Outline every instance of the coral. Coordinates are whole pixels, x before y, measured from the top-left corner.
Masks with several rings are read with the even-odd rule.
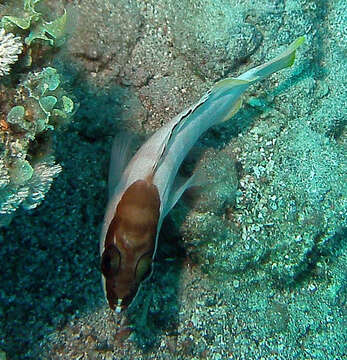
[[[10,175],[3,159],[0,159],[0,168],[2,180],[2,187],[0,190],[0,226],[8,225],[12,218],[12,216],[20,204],[26,209],[32,209],[38,206],[42,201],[46,193],[50,188],[53,180],[60,172],[62,170],[60,165],[54,164],[54,157],[49,157],[37,164],[32,168],[28,161],[24,160],[18,160],[15,165]]]
[[[52,144],[52,131],[57,129],[61,125],[68,122],[73,114],[74,104],[61,86],[61,78],[56,69],[49,67],[38,70],[36,61],[43,63],[45,52],[48,48],[60,46],[64,41],[66,18],[66,12],[61,16],[50,22],[44,20],[43,15],[34,8],[42,0],[23,0],[23,10],[19,16],[6,15],[0,19],[0,76],[9,74],[9,66],[17,61],[25,43],[25,47],[15,76],[9,77],[0,85],[0,136],[1,142],[0,165],[0,226],[8,225],[19,205],[26,209],[32,209],[38,206],[51,186],[53,180],[61,170],[61,166],[55,163]],[[26,70],[34,63],[37,70],[33,73]]]
[[[2,28],[6,31],[23,36],[23,43],[27,45],[25,53],[23,57],[23,64],[27,66],[31,66],[34,60],[32,58],[34,50],[32,46],[34,45],[40,49],[44,45],[48,45],[51,47],[60,47],[65,41],[65,32],[67,17],[66,9],[61,16],[50,22],[46,21],[41,13],[36,10],[35,7],[42,0],[23,0],[23,10],[20,17],[8,15],[2,17],[0,23],[0,28]],[[1,50],[0,52],[0,59],[1,57]],[[19,37],[14,39],[20,39]],[[39,59],[42,56],[38,56]]]
[[[25,42],[28,46],[34,41],[38,39],[48,42],[52,46],[59,46],[64,40],[66,20],[66,10],[63,15],[50,22],[45,21],[42,14],[36,11],[35,6],[42,0],[24,0],[24,9],[23,16],[19,17],[15,16],[2,16],[1,23],[4,29],[8,30],[8,29],[12,30],[16,29],[27,30],[29,33],[25,38]]]
[[[51,154],[51,134],[53,130],[64,124],[71,118],[74,106],[73,101],[65,95],[65,92],[60,85],[62,80],[54,68],[48,67],[39,72],[29,73],[18,86],[14,95],[16,105],[9,110],[6,119],[2,118],[2,130],[0,134],[4,145],[0,157],[0,226],[7,225],[11,219],[14,212],[20,205],[26,209],[33,209],[39,205],[52,184],[53,178],[57,176],[61,170],[61,166],[54,163],[54,158]]]
[[[52,156],[34,165],[33,170],[33,174],[30,178],[26,184],[29,190],[28,194],[23,202],[22,206],[26,209],[32,209],[38,206],[44,198],[45,195],[50,188],[54,178],[60,173],[62,169],[60,165],[54,163],[54,157]]]
[[[15,35],[11,33],[6,33],[4,29],[0,29],[0,77],[8,74],[10,70],[10,65],[14,63],[18,60],[18,56],[22,51],[23,45],[21,41],[20,37],[15,37]]]

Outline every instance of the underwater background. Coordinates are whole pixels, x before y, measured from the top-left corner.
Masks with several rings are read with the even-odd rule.
[[[0,360],[35,359],[213,359],[305,359],[339,360],[346,358],[346,192],[346,90],[347,2],[342,0],[319,1],[299,0],[0,0],[0,250],[1,258],[0,317]],[[154,276],[143,286],[135,304],[128,311],[128,327],[121,329],[116,315],[109,310],[101,289],[99,257],[99,234],[107,200],[107,173],[113,137],[122,130],[136,134],[138,146],[163,124],[199,98],[216,81],[227,76],[235,76],[276,56],[291,42],[304,34],[306,41],[297,51],[294,65],[251,87],[244,97],[243,107],[231,120],[206,132],[182,166],[183,177],[198,167],[207,182],[197,190],[189,192],[173,209],[162,229]]]

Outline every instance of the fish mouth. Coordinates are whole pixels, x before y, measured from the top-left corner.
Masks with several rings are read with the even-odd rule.
[[[123,299],[118,298],[120,299],[117,300],[117,304],[115,308],[115,312],[119,314],[120,312],[121,314],[121,311],[125,309],[125,308],[124,304],[122,308],[122,305]]]
[[[130,297],[125,296],[127,297],[121,298],[117,297],[112,303],[109,303],[109,307],[118,314],[125,311],[129,306],[132,303],[133,297],[129,296]]]

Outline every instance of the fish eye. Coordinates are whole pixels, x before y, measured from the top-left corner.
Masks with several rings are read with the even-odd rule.
[[[105,250],[103,253],[101,261],[101,270],[103,274],[105,277],[112,276],[116,274],[119,268],[120,262],[120,254],[118,249],[113,245],[109,245]]]
[[[147,277],[148,277],[151,271],[152,258],[152,254],[150,253],[146,253],[140,258],[137,264],[135,274],[136,281],[139,283]]]

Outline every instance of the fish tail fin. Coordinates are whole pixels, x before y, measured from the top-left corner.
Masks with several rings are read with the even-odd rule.
[[[285,68],[292,66],[295,60],[296,49],[303,44],[305,40],[304,36],[301,36],[289,45],[286,50],[276,57],[268,62],[264,64],[249,70],[237,78],[241,80],[259,80],[263,79],[276,72]]]
[[[296,49],[304,42],[305,38],[303,36],[298,38],[288,46],[286,50],[273,59],[266,63],[251,69],[236,78],[226,78],[216,83],[211,89],[209,94],[215,99],[228,93],[232,96],[232,106],[226,116],[219,121],[222,122],[229,120],[240,108],[242,104],[242,95],[247,88],[253,83],[263,79],[280,70],[293,65],[295,58]]]

